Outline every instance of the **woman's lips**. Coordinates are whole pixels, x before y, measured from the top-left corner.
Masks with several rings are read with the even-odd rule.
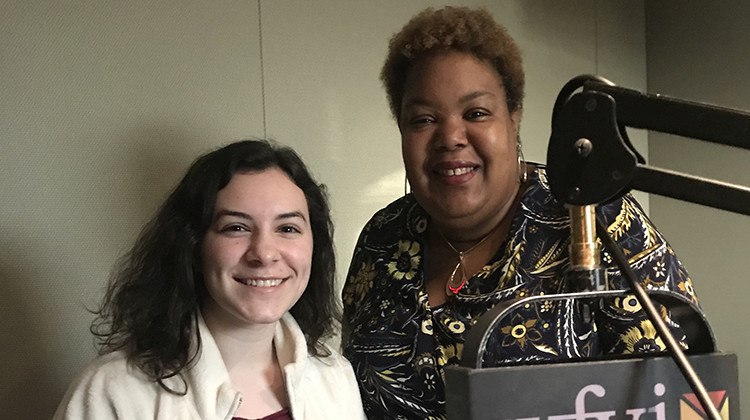
[[[440,169],[436,171],[439,175],[449,177],[454,176],[458,176],[466,174],[475,171],[477,168],[474,166],[465,166],[463,167],[452,168],[444,169]]]
[[[432,172],[435,176],[435,180],[449,186],[457,186],[469,182],[476,174],[480,167],[481,166],[471,161],[463,160],[453,160],[449,161],[443,161],[432,165]]]
[[[248,279],[240,278],[235,278],[235,280],[241,283],[249,286],[262,287],[274,287],[280,285],[283,281],[283,279],[258,279],[246,278]]]

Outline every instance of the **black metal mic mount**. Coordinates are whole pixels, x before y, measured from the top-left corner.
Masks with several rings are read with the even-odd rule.
[[[642,128],[750,150],[750,113],[656,95],[651,95],[619,87],[602,77],[583,75],[573,79],[563,87],[554,105],[552,120],[552,130],[547,157],[547,173],[551,190],[556,199],[568,207],[571,217],[570,270],[565,274],[579,300],[590,300],[604,295],[598,261],[591,260],[596,252],[590,246],[596,230],[591,220],[595,206],[622,196],[634,189],[743,214],[750,215],[750,189],[746,187],[648,166],[627,137],[625,127]],[[621,250],[609,236],[601,222],[597,221],[599,236],[609,251],[682,372],[710,418],[717,420],[721,418],[702,383],[651,301],[649,294],[638,281]]]

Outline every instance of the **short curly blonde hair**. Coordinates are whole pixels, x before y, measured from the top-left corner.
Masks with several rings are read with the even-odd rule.
[[[505,28],[496,22],[488,11],[482,8],[453,7],[449,6],[441,9],[428,8],[416,15],[397,33],[390,38],[388,54],[379,76],[385,87],[393,117],[398,121],[408,72],[417,61],[425,57],[444,52],[455,51],[470,53],[482,60],[487,60],[499,74],[505,90],[507,106],[511,113],[522,108],[525,81],[520,50]]]

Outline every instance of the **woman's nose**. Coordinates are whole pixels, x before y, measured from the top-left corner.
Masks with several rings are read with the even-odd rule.
[[[467,141],[466,129],[462,118],[454,117],[444,119],[438,123],[438,128],[435,132],[434,147],[439,150],[453,150],[459,147],[466,145]]]
[[[278,245],[273,234],[264,232],[257,231],[252,236],[245,255],[246,258],[249,262],[262,265],[270,263],[278,260],[280,255]]]

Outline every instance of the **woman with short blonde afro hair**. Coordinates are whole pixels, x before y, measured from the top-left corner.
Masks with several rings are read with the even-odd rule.
[[[487,10],[462,7],[447,7],[437,10],[429,8],[414,16],[403,28],[390,39],[388,53],[380,77],[385,87],[391,111],[395,119],[399,119],[405,82],[408,72],[417,61],[425,57],[444,52],[453,51],[470,53],[482,60],[488,61],[500,76],[505,90],[508,109],[511,113],[522,108],[524,93],[524,75],[520,50],[505,28],[497,23]]]
[[[411,189],[376,212],[363,227],[353,253],[343,293],[342,350],[356,372],[365,411],[370,419],[445,420],[451,394],[445,381],[448,368],[474,358],[487,367],[587,359],[601,356],[665,350],[644,327],[652,324],[643,311],[624,310],[622,300],[603,301],[588,312],[574,299],[550,303],[539,298],[515,307],[497,327],[478,332],[489,340],[480,354],[465,354],[468,335],[493,308],[508,308],[519,298],[569,292],[568,274],[571,236],[569,210],[552,195],[544,165],[524,161],[519,138],[524,92],[524,76],[519,48],[503,26],[495,22],[488,10],[448,7],[421,11],[390,39],[389,50],[381,75],[399,131],[406,181]],[[627,195],[596,207],[596,216],[610,231],[618,230],[618,244],[634,257],[631,264],[646,285],[656,269],[660,276],[659,290],[669,290],[697,303],[693,294],[684,292],[690,279],[677,257],[631,195]],[[603,265],[611,289],[627,289],[631,287],[610,258]],[[675,338],[686,343],[676,320],[662,312]]]

